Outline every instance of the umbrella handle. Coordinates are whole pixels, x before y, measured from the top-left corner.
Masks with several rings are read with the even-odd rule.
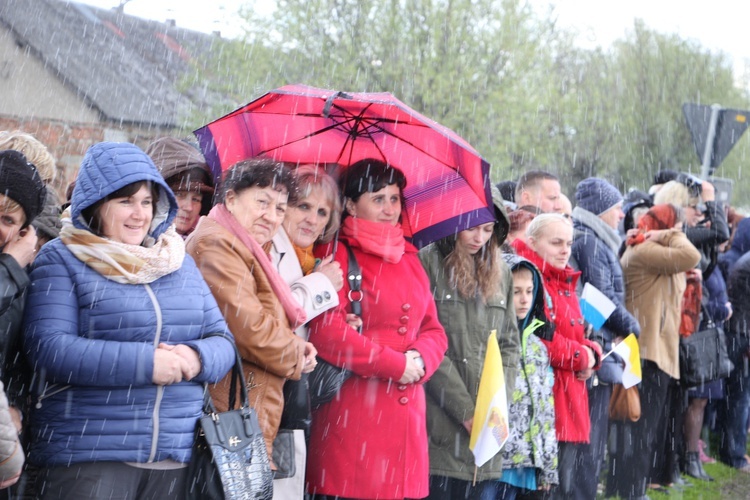
[[[333,101],[338,98],[349,99],[353,99],[352,96],[342,91],[338,91],[327,98],[321,115],[325,118],[329,118],[330,110],[333,104]]]

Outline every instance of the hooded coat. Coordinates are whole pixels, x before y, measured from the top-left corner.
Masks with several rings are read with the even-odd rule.
[[[735,263],[746,253],[750,250],[750,218],[745,218],[738,223],[734,238],[730,248],[724,253],[719,255],[719,265],[723,274],[724,280],[728,283],[730,274]]]
[[[498,249],[495,259],[500,271],[500,285],[495,294],[483,302],[481,297],[466,298],[460,295],[451,281],[445,266],[445,259],[453,247],[444,240],[439,244],[428,245],[419,252],[420,259],[429,277],[441,324],[445,327],[448,340],[448,350],[439,367],[425,387],[427,395],[427,426],[429,438],[430,474],[470,481],[474,478],[474,458],[469,446],[470,435],[462,423],[473,418],[478,388],[486,352],[487,340],[490,331],[496,330],[503,363],[509,401],[512,393],[519,359],[520,344],[513,302],[512,276]],[[477,470],[476,481],[482,481],[502,477],[502,456],[498,454]],[[499,222],[495,226],[493,235],[498,241],[498,248],[505,238],[509,224],[500,198],[495,199]]]
[[[30,461],[41,467],[100,461],[150,463],[169,459],[184,463],[190,459],[197,419],[202,415],[204,382],[214,383],[222,378],[234,363],[234,352],[227,340],[217,337],[202,339],[208,334],[217,332],[232,338],[215,301],[192,259],[186,255],[180,268],[147,284],[124,284],[109,280],[79,260],[59,238],[42,247],[33,265],[25,317],[25,351],[37,375],[37,402],[32,412]],[[149,158],[133,144],[101,143],[89,149],[83,161],[72,198],[71,215],[76,228],[89,230],[80,212],[110,194],[134,182],[149,181],[159,187],[159,199],[148,237],[155,240],[169,227],[176,212],[176,200]],[[202,370],[193,380],[162,386],[153,384],[154,353],[160,342],[187,345],[198,352]]]
[[[555,428],[555,416],[553,388],[554,384],[554,372],[550,365],[547,348],[542,339],[551,340],[554,334],[554,325],[548,320],[545,310],[551,299],[545,291],[541,274],[531,262],[517,255],[505,253],[504,257],[513,273],[519,268],[528,269],[532,274],[534,285],[534,295],[533,304],[526,318],[519,322],[519,330],[521,349],[514,390],[508,400],[511,419],[510,435],[502,450],[503,469],[532,468],[538,469],[537,477],[540,484],[551,485],[558,484],[558,446]],[[534,324],[535,319],[542,323]]]
[[[513,245],[519,255],[529,260],[542,271],[545,287],[551,298],[552,306],[547,315],[555,322],[555,334],[552,341],[545,341],[550,359],[550,365],[554,368],[555,380],[554,389],[557,437],[559,442],[589,443],[590,427],[588,396],[585,382],[577,379],[576,372],[584,370],[588,367],[589,355],[583,347],[589,347],[596,353],[601,354],[601,348],[594,342],[584,338],[583,318],[576,294],[576,286],[580,273],[567,266],[561,270],[548,264],[532,249],[521,240],[514,240]]]

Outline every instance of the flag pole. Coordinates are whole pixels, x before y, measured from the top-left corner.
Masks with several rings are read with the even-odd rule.
[[[477,476],[478,468],[475,464],[474,473],[472,487],[474,487],[475,486],[477,481]]]

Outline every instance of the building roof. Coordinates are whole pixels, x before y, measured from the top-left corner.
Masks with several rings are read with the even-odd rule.
[[[191,62],[206,61],[213,45],[219,41],[218,37],[124,14],[115,10],[106,10],[64,0],[3,0],[0,6],[0,23],[11,30],[19,46],[26,47],[63,81],[91,106],[99,110],[104,120],[121,123],[173,127],[181,127],[195,107],[202,106],[207,98],[197,87],[190,88],[183,78],[192,71]]]

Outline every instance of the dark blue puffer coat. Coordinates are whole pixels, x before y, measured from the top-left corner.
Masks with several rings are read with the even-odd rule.
[[[149,284],[121,284],[107,279],[76,258],[59,238],[46,245],[34,261],[25,315],[25,351],[35,371],[38,382],[38,401],[31,415],[32,437],[29,461],[40,466],[68,465],[72,463],[106,461],[145,463],[170,459],[180,462],[189,460],[196,422],[201,413],[203,398],[202,382],[219,381],[233,365],[234,351],[226,338],[201,338],[214,331],[232,337],[214,299],[192,259],[186,256],[180,269]],[[155,239],[168,228],[176,212],[176,200],[151,161],[140,149],[130,144],[101,143],[92,147],[85,156],[72,199],[71,213],[78,228],[87,228],[79,212],[105,196],[133,182],[148,180],[161,187],[151,234]],[[202,372],[193,380],[165,386],[152,384],[154,350],[160,342],[185,344],[198,351],[202,365]]]

